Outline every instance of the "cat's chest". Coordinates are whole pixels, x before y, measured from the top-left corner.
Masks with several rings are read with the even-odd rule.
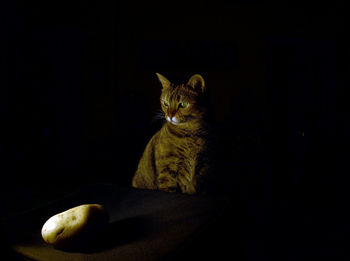
[[[169,156],[176,157],[179,159],[186,160],[188,159],[195,160],[198,156],[204,149],[205,145],[205,140],[201,138],[195,137],[186,137],[182,138],[167,138],[162,142],[161,143],[159,147],[159,155],[160,157],[164,157]]]

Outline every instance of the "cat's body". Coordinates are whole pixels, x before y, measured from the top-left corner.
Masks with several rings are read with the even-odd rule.
[[[203,92],[205,88],[203,78],[199,75],[193,75],[186,85],[173,85],[164,77],[157,73],[157,75],[163,86],[161,98],[162,109],[166,117],[167,121],[163,126],[150,140],[141,158],[136,172],[132,181],[132,186],[137,188],[152,189],[157,189],[170,192],[180,192],[188,194],[193,194],[206,192],[209,180],[209,173],[210,166],[208,157],[209,153],[206,124],[204,119],[205,115],[205,108],[202,102]]]

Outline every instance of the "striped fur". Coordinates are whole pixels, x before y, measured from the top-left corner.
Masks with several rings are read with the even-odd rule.
[[[153,136],[147,145],[141,158],[136,172],[132,181],[132,186],[136,188],[159,190],[170,192],[179,192],[189,194],[195,194],[205,192],[209,167],[208,158],[208,150],[207,133],[204,120],[205,112],[205,107],[202,101],[205,86],[203,78],[198,74],[191,77],[187,84],[179,85],[175,85],[169,82],[164,76],[157,74],[158,77],[163,87],[160,101],[164,115],[167,120],[160,130]]]

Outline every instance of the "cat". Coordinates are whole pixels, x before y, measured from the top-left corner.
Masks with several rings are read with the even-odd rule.
[[[186,84],[176,85],[157,72],[156,74],[162,86],[160,100],[161,106],[166,122],[162,127],[151,139],[147,145],[140,160],[135,174],[132,180],[132,187],[145,189],[158,190],[169,192],[178,192],[186,194],[207,194],[209,186],[209,176],[210,164],[208,134],[208,128],[205,120],[206,116],[205,95],[205,82],[201,75],[197,74],[193,75]]]

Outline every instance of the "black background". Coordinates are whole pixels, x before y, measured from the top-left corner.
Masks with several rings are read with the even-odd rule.
[[[239,202],[237,212],[242,213],[240,241],[247,260],[260,260],[272,253],[298,260],[312,256],[321,258],[346,256],[345,247],[350,227],[346,214],[348,182],[349,112],[349,42],[347,38],[350,9],[344,2],[313,3],[242,1],[185,2],[81,1],[17,1],[1,3],[0,96],[1,203],[4,211],[2,217],[10,216],[22,210],[37,206],[69,191],[90,183],[109,182],[128,187],[144,148],[150,138],[161,126],[161,122],[153,119],[159,107],[160,85],[154,72],[159,72],[175,83],[184,82],[194,73],[200,73],[205,79],[213,113],[214,126],[219,138],[219,165],[216,172],[222,176],[223,192],[230,198]],[[266,247],[266,234],[274,243]]]

